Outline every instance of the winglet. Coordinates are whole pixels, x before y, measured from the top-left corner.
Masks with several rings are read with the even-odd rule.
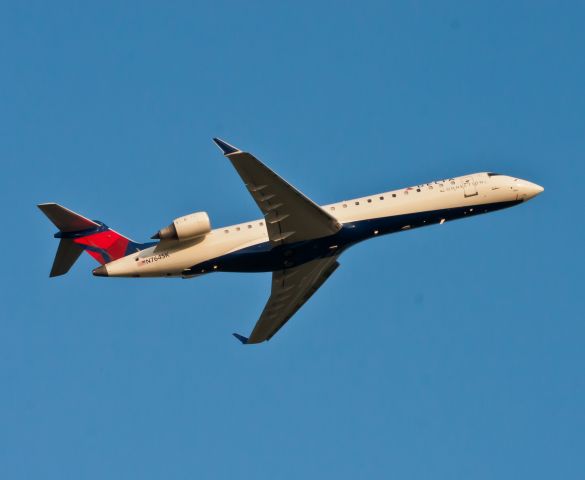
[[[237,333],[233,333],[232,335],[244,345],[248,343],[248,337],[243,336]]]
[[[218,138],[213,137],[213,140],[218,147],[222,150],[223,154],[227,156],[228,155],[239,152],[240,150],[224,141]]]

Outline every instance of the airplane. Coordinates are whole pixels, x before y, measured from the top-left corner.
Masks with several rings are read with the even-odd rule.
[[[55,203],[39,204],[39,208],[59,230],[54,236],[60,240],[50,277],[66,274],[84,250],[102,265],[93,270],[93,275],[104,277],[178,277],[187,279],[214,272],[272,272],[271,294],[249,337],[233,333],[242,344],[257,344],[271,339],[323,284],[339,266],[338,259],[345,250],[362,241],[379,236],[474,216],[518,205],[543,192],[543,187],[522,179],[491,172],[475,173],[319,206],[251,154],[241,150],[215,137],[215,143],[230,161],[263,214],[262,218],[213,230],[207,212],[198,212],[177,218],[150,238],[154,242],[137,243],[115,231],[99,221],[89,219]]]

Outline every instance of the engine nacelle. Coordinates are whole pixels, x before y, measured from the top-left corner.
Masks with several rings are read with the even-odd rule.
[[[176,219],[168,226],[160,230],[150,238],[165,240],[186,240],[206,235],[211,231],[211,225],[209,217],[206,212],[197,212]]]

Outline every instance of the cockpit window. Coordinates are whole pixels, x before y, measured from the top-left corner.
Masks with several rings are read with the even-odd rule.
[[[489,172],[487,173],[488,177],[497,176],[502,176],[503,174],[496,173],[492,172]]]

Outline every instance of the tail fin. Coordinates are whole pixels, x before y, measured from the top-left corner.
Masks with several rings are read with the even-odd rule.
[[[60,231],[53,236],[61,239],[50,274],[51,277],[66,274],[84,250],[102,265],[146,248],[155,243],[142,244],[134,242],[126,237],[111,229],[101,222],[91,220],[55,203],[45,203],[37,206]]]

